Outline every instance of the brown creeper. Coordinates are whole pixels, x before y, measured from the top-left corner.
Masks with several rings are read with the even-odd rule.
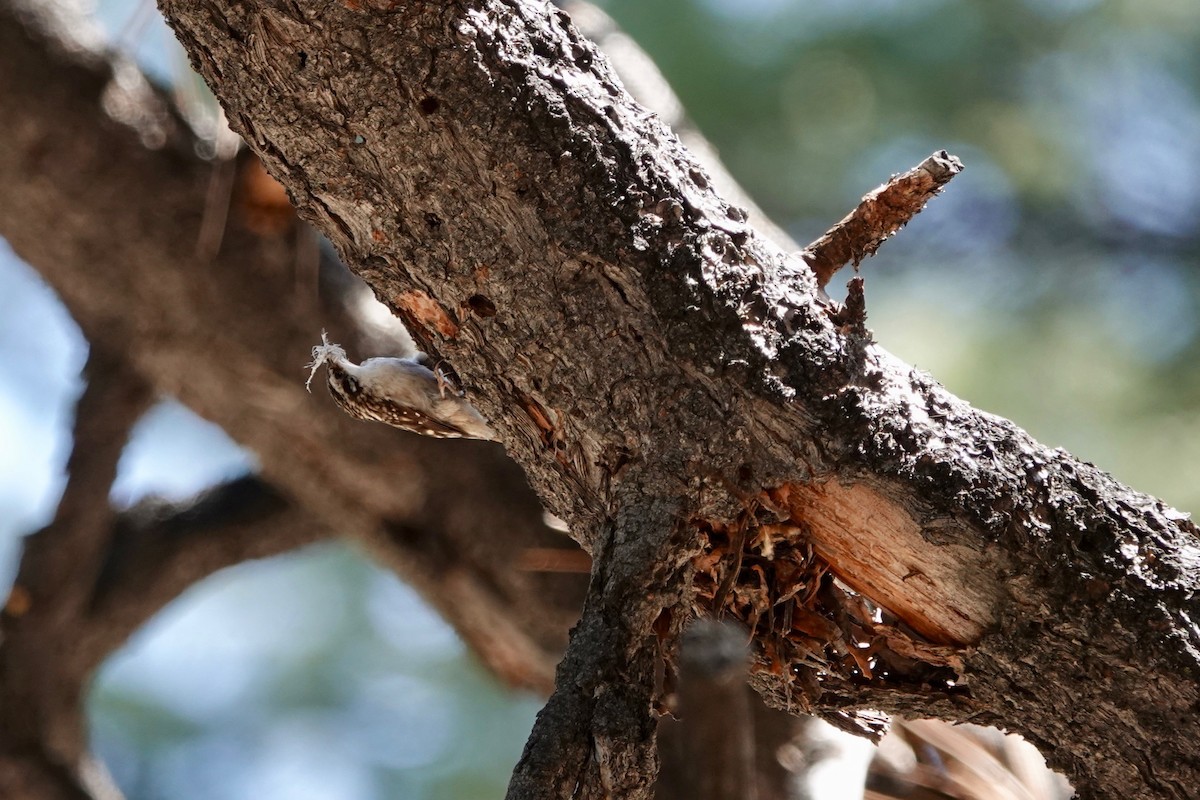
[[[359,419],[382,422],[404,430],[432,437],[495,440],[495,435],[479,412],[464,398],[453,391],[439,374],[419,363],[418,357],[386,357],[370,358],[357,365],[348,360],[345,349],[330,342],[322,331],[322,344],[313,348],[307,387],[311,390],[311,382],[321,364],[327,366],[327,385],[333,398],[344,411]]]

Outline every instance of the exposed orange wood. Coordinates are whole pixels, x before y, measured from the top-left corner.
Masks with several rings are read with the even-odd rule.
[[[976,549],[963,545],[930,543],[923,535],[920,524],[908,510],[865,483],[845,484],[833,481],[811,484],[789,484],[771,493],[786,505],[793,519],[807,525],[814,548],[844,583],[890,610],[932,642],[963,645],[975,644],[995,619],[995,610],[1002,593],[993,562]]]

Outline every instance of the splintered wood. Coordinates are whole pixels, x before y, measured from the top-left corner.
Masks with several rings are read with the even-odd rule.
[[[815,550],[847,585],[878,600],[927,640],[938,644],[975,645],[994,621],[995,610],[1003,591],[995,564],[990,562],[980,550],[950,541],[953,523],[936,530],[931,520],[921,525],[912,512],[867,483],[844,484],[832,481],[808,484],[792,483],[770,490],[771,501],[791,520],[803,520]],[[934,538],[945,540],[938,544],[933,543]]]
[[[792,677],[809,697],[842,684],[891,686],[920,691],[959,691],[963,649],[976,641],[988,623],[995,587],[948,577],[949,563],[963,557],[962,548],[947,547],[938,564],[925,563],[930,575],[909,563],[921,553],[944,549],[925,541],[912,518],[867,487],[798,484],[772,488],[749,501],[743,513],[731,523],[698,522],[704,541],[703,551],[694,559],[697,612],[736,619],[745,625],[756,647],[755,669]]]

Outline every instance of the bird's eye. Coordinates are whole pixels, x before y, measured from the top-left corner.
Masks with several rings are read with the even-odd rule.
[[[347,375],[342,375],[340,378],[342,389],[347,395],[354,396],[358,394],[361,390],[361,386],[357,380],[351,376]]]

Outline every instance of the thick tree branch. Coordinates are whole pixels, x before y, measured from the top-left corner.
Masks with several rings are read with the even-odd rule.
[[[257,242],[238,230],[230,246],[250,249],[247,254],[226,251],[214,264],[184,252],[179,262],[168,245],[189,241],[161,227],[164,220],[198,215],[197,193],[184,192],[194,169],[185,154],[194,148],[185,137],[177,152],[146,153],[135,132],[114,124],[99,112],[98,97],[106,95],[107,67],[101,60],[80,66],[71,50],[65,56],[24,31],[0,10],[0,36],[5,36],[5,73],[15,79],[4,94],[21,113],[5,116],[21,132],[0,149],[16,198],[26,201],[1,208],[9,239],[71,299],[77,316],[100,344],[117,344],[131,357],[169,345],[187,332],[155,318],[161,310],[92,280],[97,273],[111,281],[129,272],[157,283],[161,258],[180,265],[182,275],[171,279],[177,306],[188,307],[189,277],[213,285],[205,298],[218,320],[191,319],[191,335],[224,337],[220,302],[243,297],[246,273],[286,269],[288,255],[270,241]],[[518,476],[498,458],[449,459],[444,470],[459,480],[444,485],[435,474],[424,508],[411,520],[385,522],[385,536],[371,535],[375,553],[434,590],[428,593],[498,674],[514,682],[541,686],[555,637],[570,621],[575,598],[566,584],[537,575],[523,577],[532,590],[513,595],[505,559],[519,553],[518,571],[541,570],[524,557],[535,550],[543,562],[553,539],[511,526],[512,518],[541,519]],[[224,565],[294,547],[321,535],[310,516],[256,480],[246,479],[215,490],[194,506],[175,511],[146,504],[116,518],[109,555],[86,563],[107,562],[98,589],[91,593],[90,611],[71,650],[80,656],[68,694],[77,699],[87,672],[141,622],[188,585]],[[158,378],[186,369],[187,380],[235,386],[237,363],[164,360]],[[72,188],[67,176],[91,174],[98,152],[135,174],[109,173]],[[71,147],[71,140],[51,135],[62,127],[89,125],[99,150]],[[351,425],[338,440],[364,449],[387,431],[367,430],[357,438]],[[63,168],[43,175],[26,169],[30,152]],[[108,180],[132,190],[121,204],[107,206]],[[274,342],[275,317],[254,317],[260,338]],[[107,485],[96,496],[95,520],[105,521]],[[149,343],[127,333],[148,327],[162,331]],[[291,466],[269,449],[263,460],[286,472]],[[531,648],[530,626],[547,642],[546,650]],[[38,222],[65,219],[49,237]],[[473,503],[464,503],[462,486],[475,486]],[[471,540],[464,553],[457,532],[469,533]],[[122,249],[133,258],[107,257],[109,251]],[[143,231],[126,224],[127,219],[149,224]],[[133,117],[161,119],[161,110]],[[202,163],[199,171],[195,185],[206,185]],[[408,477],[416,478],[420,471],[406,465]],[[446,449],[428,448],[444,460]],[[280,320],[286,337],[289,316]]]
[[[232,122],[313,220],[428,348],[436,347],[452,360],[544,497],[599,558],[597,572],[634,586],[645,573],[624,556],[637,538],[661,544],[660,529],[612,526],[632,497],[675,503],[683,519],[698,521],[675,553],[727,554],[735,522],[774,571],[763,570],[767,597],[795,600],[789,614],[759,619],[759,687],[792,707],[842,710],[865,705],[983,719],[1023,731],[1068,770],[1083,796],[1185,797],[1200,779],[1192,718],[1200,660],[1192,632],[1197,584],[1195,529],[1182,516],[1063,453],[1046,449],[1008,422],[978,412],[851,331],[835,327],[804,264],[755,236],[742,212],[716,196],[702,170],[665,129],[624,94],[600,56],[560,16],[533,2],[406,3],[393,6],[211,1],[162,4],[191,57],[222,99]],[[594,581],[591,606],[600,617],[580,632],[626,626],[616,649],[624,654],[681,584],[620,609],[603,604],[606,582]],[[569,695],[615,640],[600,635],[559,672],[558,692]],[[806,583],[796,586],[762,548],[787,544]],[[724,486],[731,480],[760,508],[743,518]],[[885,608],[894,624],[875,621],[873,603]],[[957,659],[935,652],[933,644],[959,647]],[[567,788],[556,777],[544,796],[560,796]],[[601,794],[604,786],[590,779],[579,791]]]
[[[766,215],[726,168],[717,151],[689,117],[686,109],[652,59],[599,7],[583,0],[555,0],[556,4],[569,14],[574,25],[584,37],[596,44],[609,60],[615,73],[631,96],[641,105],[658,115],[688,149],[703,164],[705,177],[711,181],[724,198],[747,212],[755,221],[756,232],[767,237],[782,249],[795,250],[799,245]]]
[[[295,261],[290,230],[279,236],[259,236],[238,218],[232,218],[220,256],[210,261],[198,257],[193,247],[202,218],[210,165],[195,156],[196,143],[147,89],[121,106],[130,119],[157,120],[160,149],[146,149],[145,134],[110,118],[112,70],[109,65],[26,27],[11,5],[0,4],[0,177],[8,188],[0,200],[0,230],[18,254],[42,272],[86,331],[110,352],[120,353],[157,392],[175,395],[256,453],[266,479],[328,530],[357,542],[416,586],[504,681],[546,689],[581,599],[580,578],[515,569],[525,548],[561,546],[564,538],[544,524],[540,505],[519,472],[495,446],[429,441],[347,419],[325,396],[304,392],[302,366],[323,323],[353,342],[344,313],[294,292]],[[337,279],[327,272],[322,284],[328,294]]]
[[[545,527],[540,506],[519,473],[497,449],[429,442],[349,421],[326,400],[317,403],[303,391],[301,368],[322,314],[311,297],[292,295],[293,257],[285,239],[260,237],[234,220],[220,257],[210,261],[197,256],[191,245],[201,220],[208,165],[194,156],[194,142],[154,100],[153,92],[122,99],[128,118],[156,122],[161,150],[146,149],[146,133],[110,119],[112,73],[107,64],[32,31],[9,5],[0,4],[0,170],[8,191],[0,199],[0,234],[53,284],[99,351],[121,354],[120,372],[179,397],[255,450],[262,466],[288,499],[281,521],[298,508],[306,523],[295,535],[318,526],[356,540],[420,590],[502,680],[545,690],[581,596],[576,577],[547,575],[514,569],[523,549],[561,544],[561,535]],[[70,652],[91,667],[140,621],[185,584],[235,558],[267,553],[266,542],[285,546],[297,539],[244,540],[249,527],[233,523],[175,546],[146,539],[167,529],[159,526],[131,534],[120,526],[116,539],[139,538],[139,551],[109,562],[104,592],[94,599],[93,617]],[[77,761],[36,730],[19,743],[19,724],[0,753],[0,778],[13,796],[74,796]],[[73,749],[82,738],[78,723],[86,676],[72,667],[72,679],[50,693],[75,721],[61,727]],[[109,533],[105,488],[87,492],[97,532]],[[6,672],[0,691],[20,694],[30,671]],[[28,611],[29,592],[16,593],[9,612]],[[55,642],[51,631],[29,627],[29,636]],[[113,464],[120,442],[106,441],[104,451]],[[166,560],[159,565],[145,560],[156,551]],[[140,569],[164,569],[151,580]],[[78,565],[93,573],[99,559]],[[25,706],[5,703],[15,713]]]
[[[508,789],[507,800],[531,800],[544,797],[650,800],[657,768],[655,726],[649,714],[653,694],[656,646],[647,636],[660,610],[677,604],[679,587],[678,520],[676,504],[637,502],[622,506],[604,550],[600,554],[582,616],[557,672],[555,690],[539,715]]]

